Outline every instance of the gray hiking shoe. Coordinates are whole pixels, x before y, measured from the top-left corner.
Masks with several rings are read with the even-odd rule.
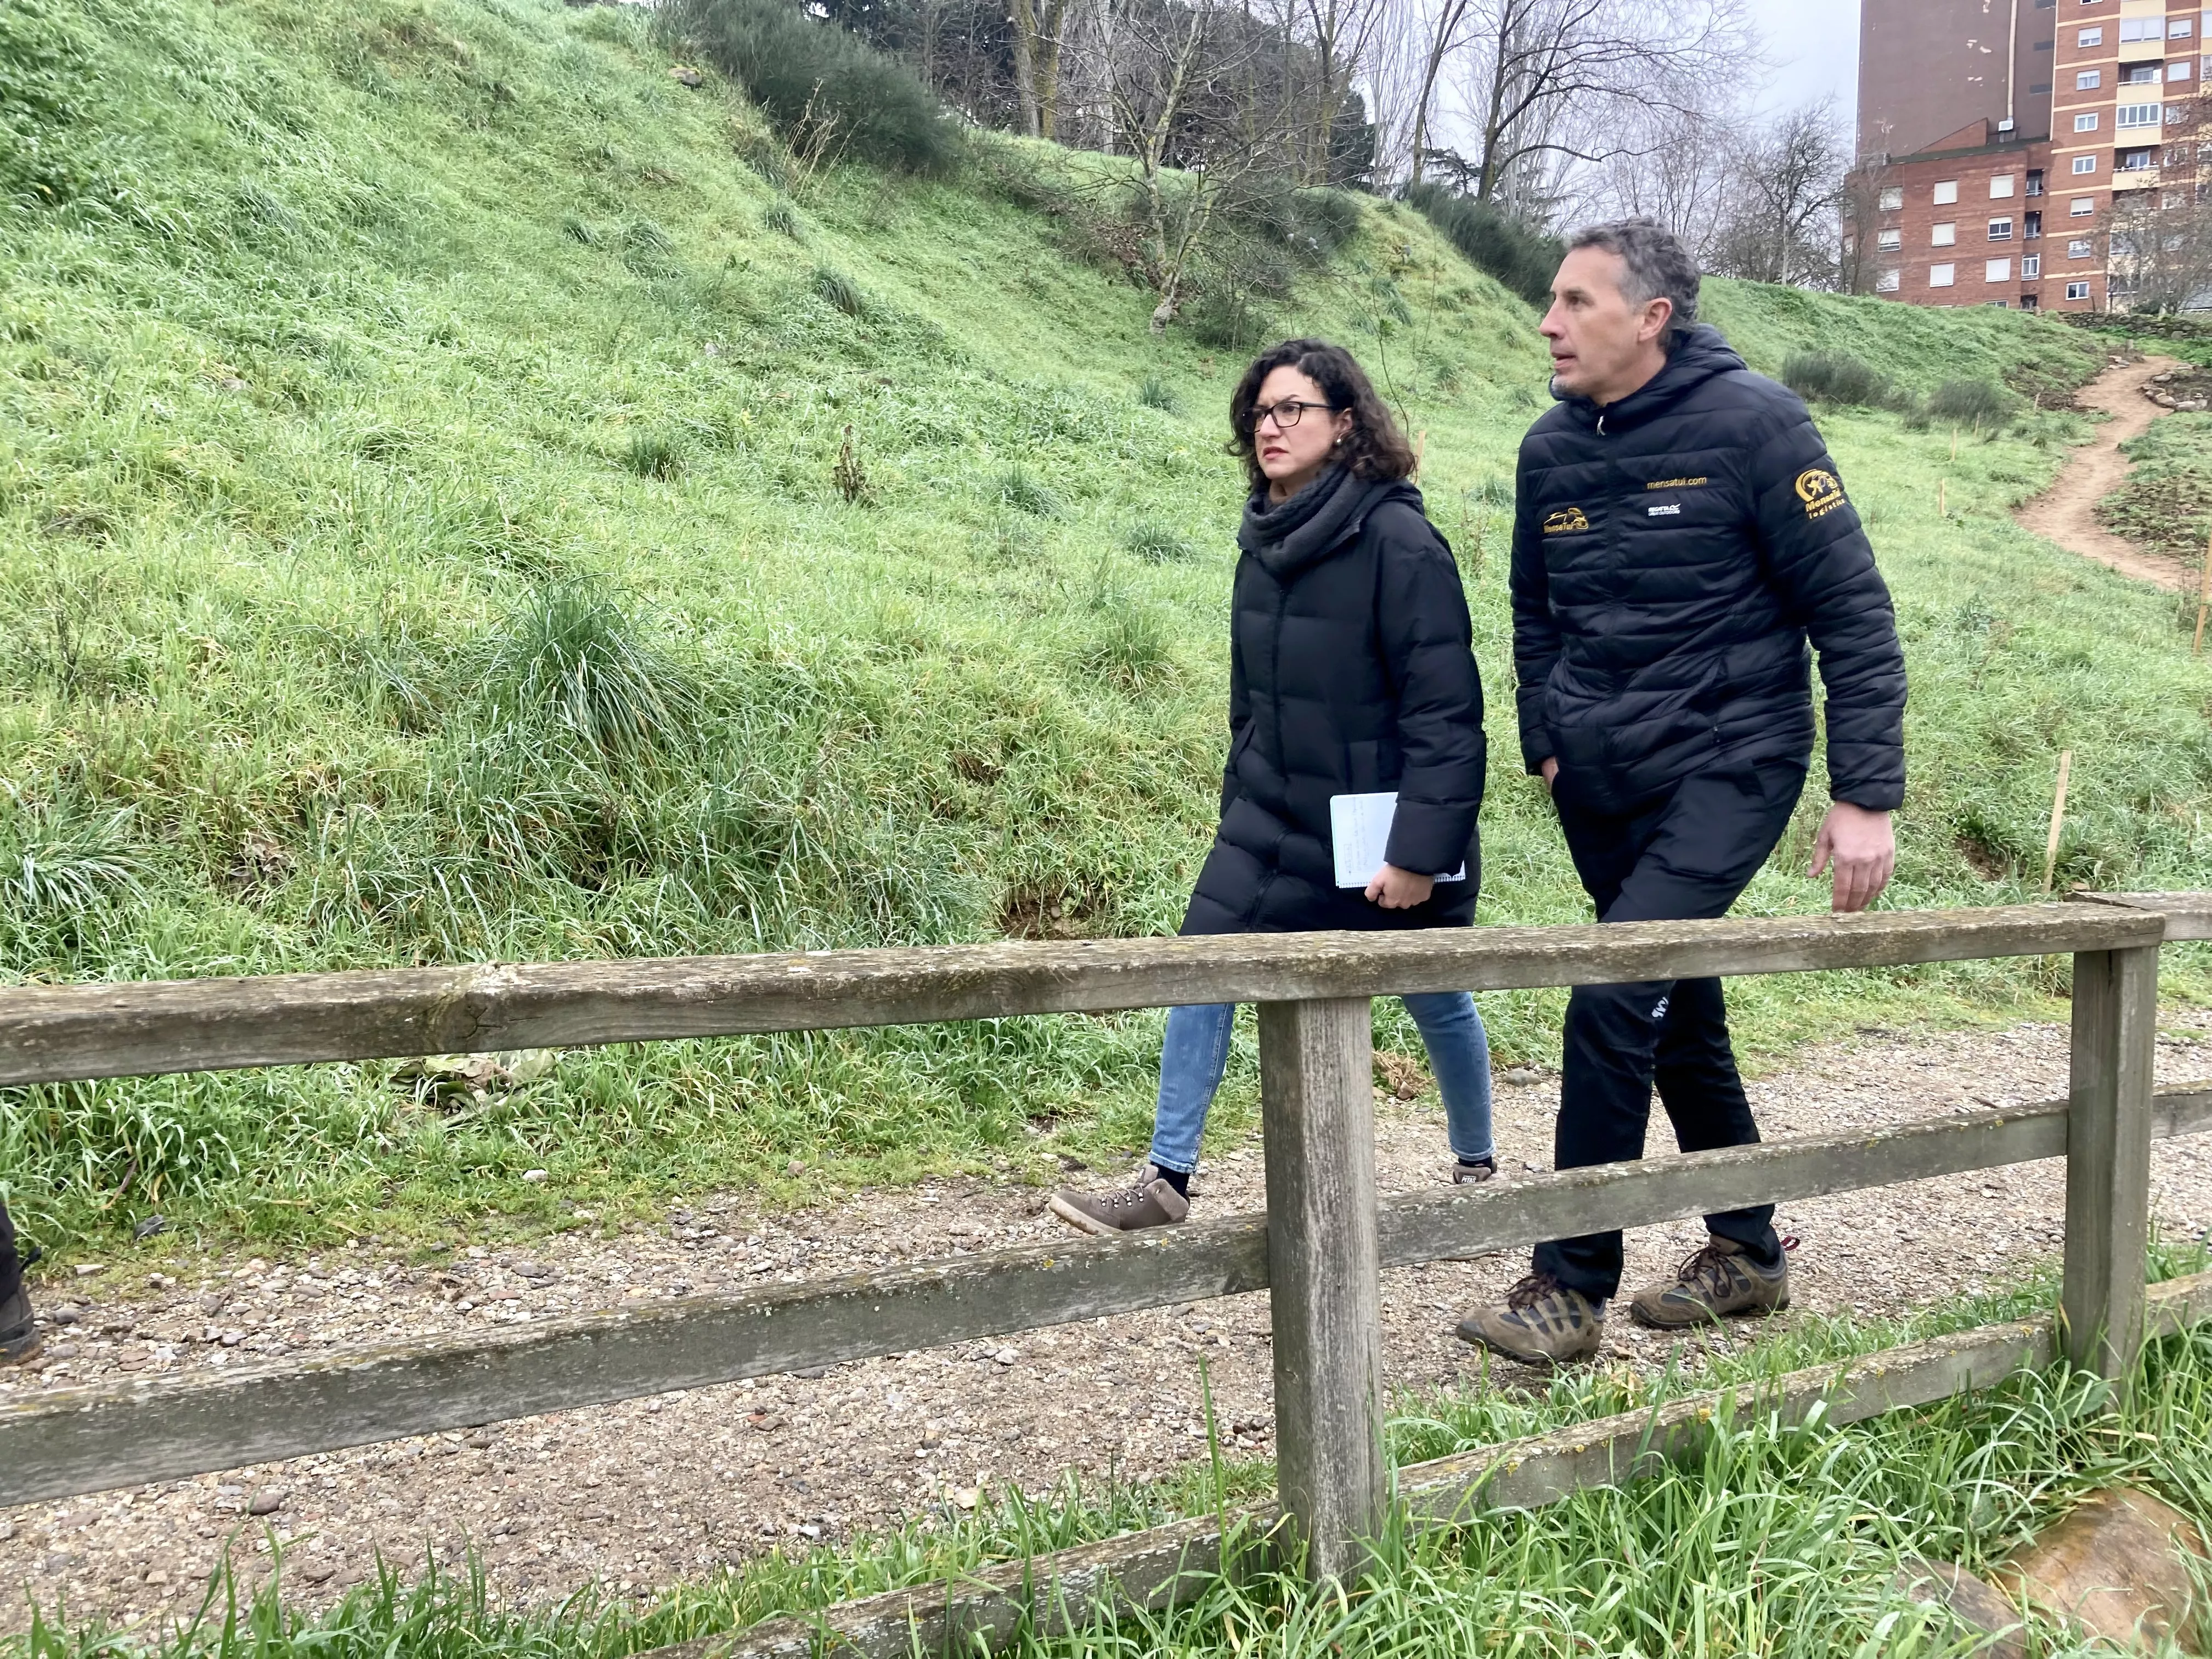
[[[1472,1312],[1456,1328],[1458,1338],[1530,1365],[1549,1365],[1587,1358],[1597,1352],[1603,1335],[1604,1304],[1563,1285],[1545,1273],[1531,1273],[1510,1289],[1504,1305]]]
[[[1450,1179],[1453,1185],[1477,1184],[1491,1181],[1496,1176],[1496,1164],[1494,1158],[1474,1164],[1455,1160],[1451,1167]]]
[[[0,1366],[24,1363],[36,1356],[44,1344],[35,1328],[27,1288],[21,1287],[0,1306]]]
[[[1048,1202],[1048,1212],[1087,1234],[1107,1236],[1183,1222],[1188,1214],[1189,1201],[1164,1178],[1157,1166],[1146,1164],[1133,1186],[1122,1189],[1088,1194],[1064,1188]]]
[[[1682,1263],[1672,1282],[1648,1286],[1632,1299],[1630,1314],[1639,1324],[1662,1330],[1680,1330],[1707,1323],[1726,1315],[1768,1315],[1788,1308],[1790,1300],[1787,1255],[1771,1269],[1759,1265],[1741,1243],[1711,1235],[1706,1243]]]

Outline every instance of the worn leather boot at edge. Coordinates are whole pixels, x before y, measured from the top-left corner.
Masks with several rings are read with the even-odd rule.
[[[1553,1365],[1589,1358],[1596,1352],[1603,1338],[1604,1304],[1559,1284],[1547,1274],[1534,1272],[1512,1286],[1504,1304],[1472,1312],[1455,1328],[1459,1338],[1528,1365]]]

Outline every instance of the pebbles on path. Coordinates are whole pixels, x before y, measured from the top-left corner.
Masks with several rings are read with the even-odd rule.
[[[308,1608],[331,1601],[386,1559],[453,1563],[472,1545],[502,1601],[543,1602],[591,1581],[640,1597],[769,1547],[884,1528],[917,1513],[965,1509],[1004,1481],[1039,1491],[1067,1468],[1143,1480],[1205,1455],[1200,1359],[1231,1454],[1272,1455],[1271,1358],[1265,1296],[1248,1296],[449,1433],[0,1512],[1,1632],[24,1629],[30,1603],[120,1622],[188,1613],[227,1549],[249,1586],[283,1549],[290,1596]],[[410,1266],[365,1244],[293,1260],[176,1258],[148,1281],[66,1277],[36,1286],[49,1340],[41,1373],[0,1373],[0,1404],[54,1386],[183,1371],[474,1328],[706,1289],[781,1283],[1060,1236],[1034,1187],[942,1182],[768,1217],[729,1193],[672,1212],[665,1225],[610,1239],[571,1235],[520,1252],[467,1249],[429,1265]],[[1792,1265],[1797,1310],[1883,1316],[2002,1283],[2057,1254],[2063,1238],[2063,1167],[2053,1161],[1785,1206],[1777,1223],[1803,1241]],[[2063,1093],[2066,1033],[2033,1025],[1902,1041],[1876,1033],[1814,1050],[1751,1088],[1767,1134],[1832,1133]],[[1387,1361],[1394,1387],[1475,1386],[1481,1361],[1451,1335],[1458,1315],[1526,1271],[1517,1254],[1392,1272],[1384,1278]],[[1408,1104],[1382,1099],[1377,1171],[1386,1192],[1413,1191],[1444,1178],[1443,1121],[1431,1090]],[[2212,1216],[2212,1147],[2198,1136],[2161,1143],[2154,1152],[2154,1209],[2169,1230],[2197,1236]],[[1502,1171],[1547,1166],[1557,1079],[1537,1073],[1497,1097]],[[1194,1191],[1200,1214],[1260,1208],[1262,1164],[1252,1143],[1212,1161]],[[2212,1015],[2171,1016],[2158,1054],[2164,1083],[2212,1077]],[[1631,1234],[1630,1281],[1661,1275],[1702,1240],[1692,1221]],[[1663,1364],[1676,1343],[1620,1320],[1608,1342],[1613,1362]],[[1651,1152],[1672,1150],[1663,1114],[1655,1111]],[[1533,1382],[1503,1365],[1492,1387]]]

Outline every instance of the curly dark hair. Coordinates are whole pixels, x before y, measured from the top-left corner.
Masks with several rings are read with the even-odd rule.
[[[1256,489],[1267,482],[1256,456],[1256,404],[1261,383],[1277,368],[1291,367],[1315,380],[1334,410],[1349,410],[1354,417],[1340,455],[1355,476],[1370,481],[1406,478],[1414,469],[1415,455],[1356,359],[1340,347],[1311,337],[1285,340],[1261,355],[1247,369],[1232,393],[1230,411],[1233,436],[1227,448],[1243,462],[1249,483]]]

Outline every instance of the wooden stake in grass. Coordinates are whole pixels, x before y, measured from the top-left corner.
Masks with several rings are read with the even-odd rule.
[[[2212,608],[2212,538],[2208,538],[2207,550],[2200,569],[2199,601],[2192,644],[2192,656],[2201,655],[2203,641],[2206,628],[2208,608]]]
[[[1410,481],[1418,485],[1425,452],[1426,433],[1424,428],[1417,434],[1414,462]]]
[[[1947,479],[1939,478],[1938,489],[1938,515],[1941,520],[1948,515],[1945,503],[1946,495]]]
[[[2070,769],[2071,750],[2062,751],[2059,762],[2053,805],[2046,843],[2046,852],[2041,890],[2047,895],[2051,890],[2068,790]]]
[[[1954,463],[1957,458],[1959,441],[1959,428],[1954,424],[1951,444],[1951,459]]]

